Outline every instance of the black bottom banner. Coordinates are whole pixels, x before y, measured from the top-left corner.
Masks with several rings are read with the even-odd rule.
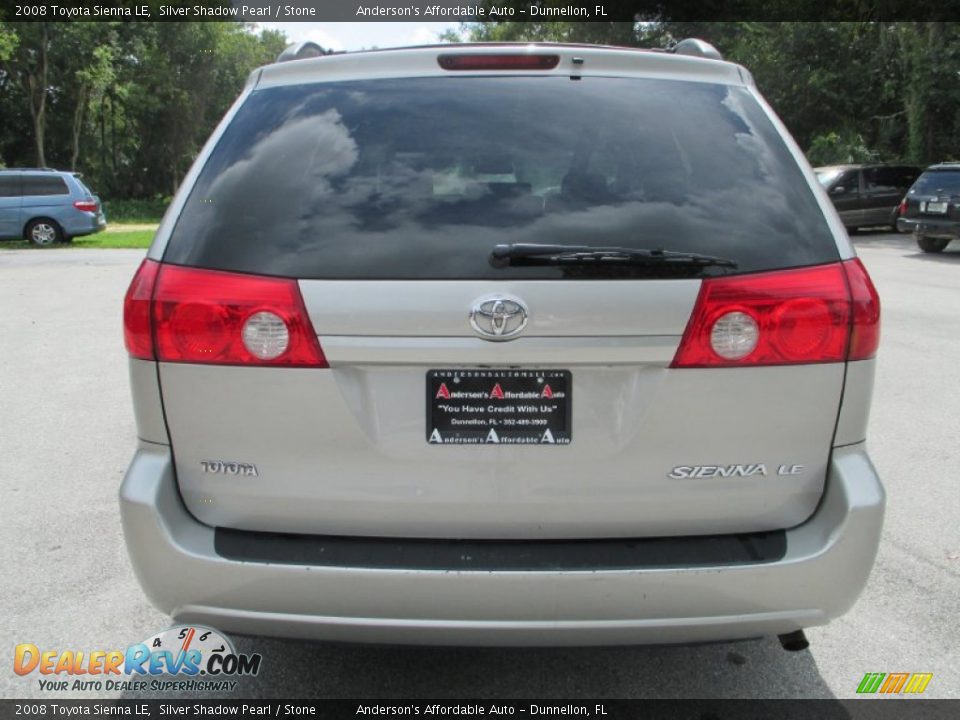
[[[477,700],[436,701],[432,700],[209,700],[0,700],[0,718],[65,718],[95,716],[122,716],[140,718],[272,717],[277,718],[378,718],[385,717],[462,718],[466,717],[521,718],[596,718],[600,720],[679,718],[695,720],[828,720],[845,718],[893,720],[956,718],[960,715],[960,702],[953,700],[892,699],[823,700],[525,700],[521,701]]]

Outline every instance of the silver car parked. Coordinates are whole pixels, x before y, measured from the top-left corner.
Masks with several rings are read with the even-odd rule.
[[[672,53],[571,45],[458,45],[343,54],[273,64],[256,71],[185,179],[127,293],[124,319],[139,443],[119,494],[127,546],[139,580],[154,605],[177,619],[243,633],[335,640],[417,643],[561,645],[707,641],[778,634],[801,646],[803,628],[825,623],[849,610],[867,580],[879,542],[885,494],[864,446],[879,334],[879,299],[829,199],[784,127],[758,93],[749,73],[700,41],[684,41]]]

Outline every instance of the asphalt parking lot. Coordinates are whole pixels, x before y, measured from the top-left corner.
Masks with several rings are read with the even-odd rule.
[[[922,255],[905,235],[857,235],[857,247],[881,294],[884,322],[869,440],[873,458],[887,487],[889,504],[880,555],[865,593],[850,614],[826,627],[809,629],[810,651],[787,654],[775,638],[710,646],[595,649],[472,649],[351,646],[240,638],[242,650],[264,654],[261,675],[238,686],[241,697],[592,698],[710,698],[851,697],[865,672],[933,672],[926,696],[960,698],[960,521],[960,444],[955,440],[960,393],[956,375],[960,346],[960,244],[938,256]],[[168,626],[170,621],[145,602],[124,551],[115,492],[136,442],[121,337],[121,298],[143,251],[66,250],[0,251],[0,466],[2,574],[0,585],[0,697],[101,697],[110,693],[44,693],[35,676],[19,677],[11,669],[14,645],[28,641],[44,648],[89,650],[123,648]]]

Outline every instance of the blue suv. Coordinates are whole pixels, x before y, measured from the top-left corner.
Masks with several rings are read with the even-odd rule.
[[[79,174],[48,169],[0,169],[0,239],[26,239],[37,245],[48,245],[58,242],[68,241],[74,237],[96,233],[106,228],[106,219],[99,199],[81,180]]]

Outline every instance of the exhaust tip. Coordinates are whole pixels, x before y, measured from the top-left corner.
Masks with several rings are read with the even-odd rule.
[[[809,646],[809,642],[803,630],[798,630],[790,633],[777,636],[783,649],[789,652],[796,652],[806,650]]]

